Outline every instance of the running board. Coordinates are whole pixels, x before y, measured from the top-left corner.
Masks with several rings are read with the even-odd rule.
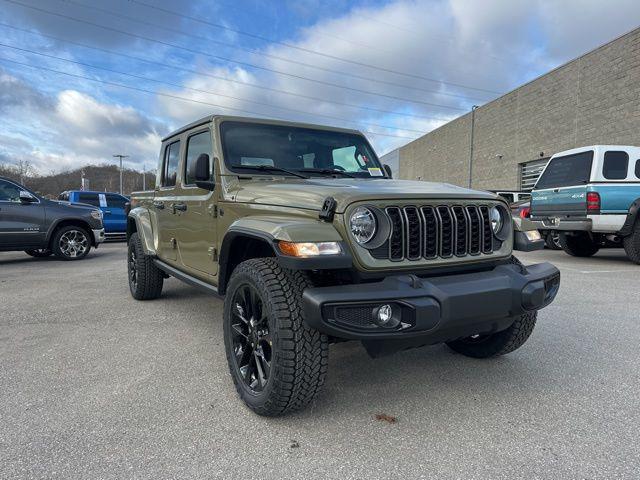
[[[214,293],[212,294],[218,295],[218,289],[214,286],[207,283],[201,280],[191,276],[165,263],[158,259],[154,259],[155,265],[167,274],[190,285],[201,289],[209,293]]]

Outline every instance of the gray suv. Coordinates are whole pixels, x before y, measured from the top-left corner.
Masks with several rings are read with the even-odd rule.
[[[33,257],[46,257],[53,254],[64,260],[76,260],[84,258],[92,247],[97,247],[105,238],[101,211],[92,206],[78,205],[48,200],[37,195],[25,187],[9,179],[0,177],[0,251],[24,251]]]

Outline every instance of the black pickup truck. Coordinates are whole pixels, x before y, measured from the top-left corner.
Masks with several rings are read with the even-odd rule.
[[[0,251],[24,251],[33,257],[46,257],[53,254],[64,260],[76,260],[84,258],[92,247],[97,247],[105,238],[101,211],[94,207],[47,200],[37,195],[25,187],[7,178],[0,177]]]

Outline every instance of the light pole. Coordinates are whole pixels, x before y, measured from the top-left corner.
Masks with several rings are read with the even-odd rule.
[[[119,158],[120,162],[120,189],[119,193],[123,195],[123,159],[130,157],[127,155],[116,154],[112,156],[115,158]]]
[[[470,143],[469,169],[468,187],[471,188],[472,184],[473,160],[474,139],[475,117],[475,110],[479,107],[473,104],[471,112],[471,120]]]
[[[146,189],[146,163],[143,163],[143,191],[147,190]]]

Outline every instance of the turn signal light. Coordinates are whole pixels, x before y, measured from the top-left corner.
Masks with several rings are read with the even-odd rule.
[[[328,255],[336,255],[341,253],[341,250],[339,242],[296,242],[280,241],[278,244],[281,252],[286,255],[296,257],[308,257]]]
[[[596,211],[599,212],[600,208],[600,195],[596,192],[587,192],[586,196],[587,204],[587,211],[591,212],[592,213]]]

